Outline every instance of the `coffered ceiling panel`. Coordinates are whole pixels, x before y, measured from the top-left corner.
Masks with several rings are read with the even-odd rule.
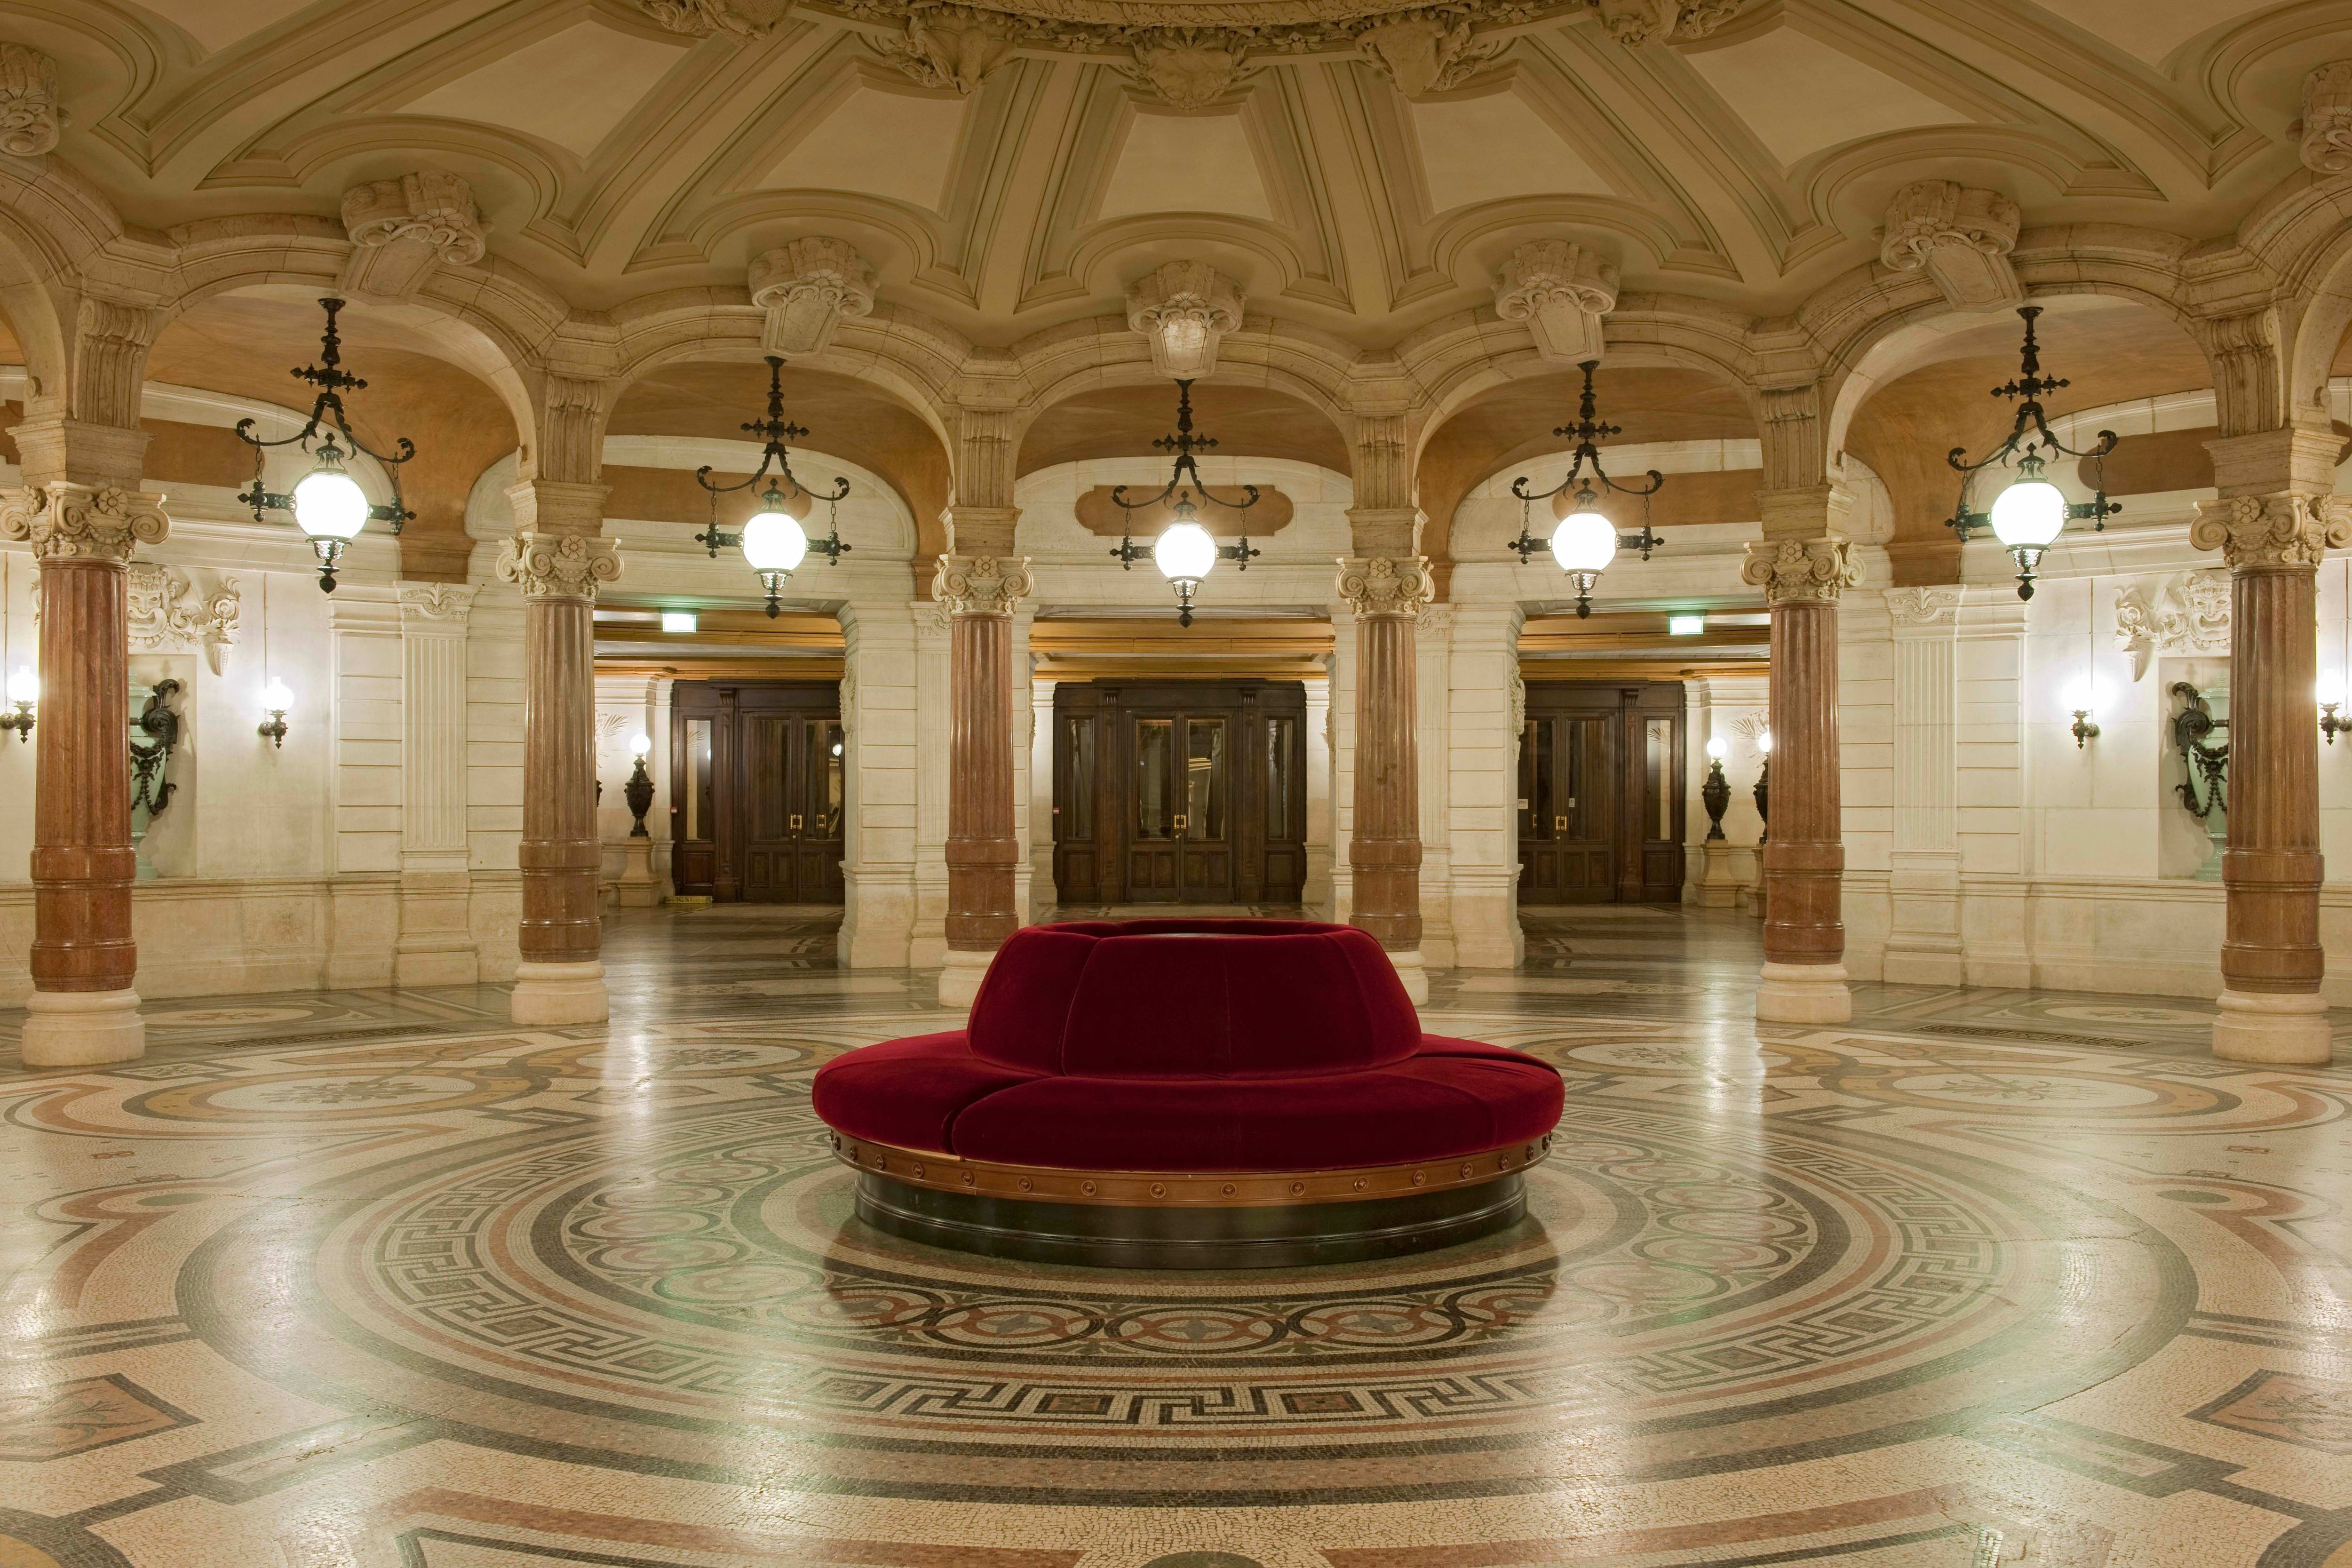
[[[1411,105],[1411,116],[1427,180],[1431,209],[1440,213],[1463,205],[1522,195],[1613,194],[1609,184],[1521,95],[1516,82],[1507,80],[1492,90],[1465,92]]]
[[[863,83],[839,101],[760,183],[763,190],[833,189],[872,194],[937,212],[944,208],[948,180],[970,105],[965,98],[930,92],[897,90],[882,85]]]
[[[1686,56],[1693,67],[1786,168],[1825,148],[1875,134],[1958,121],[1966,119],[1925,92],[1792,26],[1782,26],[1745,34],[1717,47],[1696,47]]]
[[[410,113],[440,116],[504,127],[549,141],[585,161],[676,62],[685,47],[616,29],[592,16],[505,54],[399,106]]]

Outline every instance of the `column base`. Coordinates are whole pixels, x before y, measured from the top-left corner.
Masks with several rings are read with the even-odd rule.
[[[1761,1022],[1808,1024],[1836,1024],[1851,1020],[1852,1005],[1845,970],[1842,964],[1788,964],[1767,962],[1762,967],[1755,1016]]]
[[[26,999],[27,1016],[21,1037],[21,1056],[26,1068],[43,1068],[89,1066],[137,1059],[144,1055],[144,1025],[135,991],[124,989],[92,992],[33,992]]]
[[[970,1007],[993,960],[994,953],[949,949],[937,982],[940,1005],[944,1007],[961,1010]]]
[[[1417,949],[1405,952],[1391,952],[1387,954],[1410,1000],[1417,1007],[1427,1004],[1430,994],[1427,970],[1423,952]]]
[[[609,1000],[601,961],[570,963],[520,963],[517,969],[510,1001],[510,1019],[522,1026],[565,1026],[604,1022],[609,1016]]]
[[[2225,989],[2218,999],[2220,1013],[2213,1028],[2212,1049],[2217,1059],[2272,1064],[2327,1065],[2333,1058],[2333,1040],[2324,999],[2315,993],[2267,994],[2240,993]]]

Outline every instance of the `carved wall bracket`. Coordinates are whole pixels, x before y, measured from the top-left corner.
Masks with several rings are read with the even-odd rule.
[[[2021,206],[2000,194],[1941,180],[1926,180],[1904,186],[1895,194],[1886,215],[1881,260],[1895,271],[1924,270],[1955,310],[1977,311],[2022,303],[2025,291],[2010,259],[2023,221]]]
[[[2117,593],[2115,602],[2115,646],[2134,655],[2134,680],[2143,678],[2152,654],[2200,654],[2228,651],[2231,636],[2231,595],[2228,574],[2216,568],[2179,574],[2155,585],[2138,584]]]
[[[1139,279],[1127,294],[1128,324],[1150,341],[1155,373],[1174,380],[1198,380],[1213,374],[1223,336],[1242,325],[1245,300],[1238,284],[1204,262],[1174,260]]]
[[[1617,302],[1619,277],[1616,268],[1570,242],[1550,238],[1519,245],[1503,267],[1496,287],[1496,312],[1505,321],[1528,322],[1538,349],[1544,358],[1575,364],[1604,357],[1603,317]]]
[[[2325,64],[2313,71],[2305,83],[2299,153],[2305,167],[2323,177],[2352,173],[2352,59]]]
[[[1465,18],[1448,23],[1433,16],[1423,15],[1385,22],[1367,29],[1357,37],[1358,47],[1366,59],[1389,78],[1408,100],[1458,86],[1491,62],[1510,46],[1508,37],[1474,43],[1472,24]]]
[[[347,294],[389,300],[411,300],[439,266],[466,267],[479,261],[486,252],[488,222],[478,211],[468,182],[457,175],[426,169],[394,179],[369,182],[351,188],[342,198],[341,217],[354,247],[339,278],[339,288]]]
[[[790,355],[814,354],[826,349],[842,321],[869,315],[875,304],[875,269],[845,241],[824,237],[807,237],[755,256],[750,266],[748,281],[753,305],[768,314],[763,346],[767,353]]]

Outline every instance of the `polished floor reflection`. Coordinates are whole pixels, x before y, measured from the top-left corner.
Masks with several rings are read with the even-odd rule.
[[[408,1565],[867,1563],[987,1568],[1496,1568],[1517,1563],[1946,1565],[2352,1564],[2352,1071],[2233,1067],[2209,1058],[2204,1005],[2071,994],[1865,987],[1851,1026],[1759,1029],[1750,1017],[1756,927],[1741,915],[1601,907],[1533,922],[1523,972],[1435,975],[1431,1026],[1541,1053],[1569,1077],[1569,1113],[1520,1229],[1412,1262],[1248,1276],[1119,1274],[970,1259],[865,1231],[806,1104],[814,1068],[859,1044],[940,1026],[927,976],[832,968],[830,926],[803,912],[743,908],[614,917],[611,1027],[517,1031],[496,988],[156,1004],[150,1058],[116,1070],[1,1074],[0,1564]]]

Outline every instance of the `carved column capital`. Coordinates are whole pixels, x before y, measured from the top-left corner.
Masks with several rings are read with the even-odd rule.
[[[748,281],[752,304],[767,313],[763,346],[771,353],[789,355],[815,354],[828,346],[842,321],[869,315],[875,304],[875,269],[847,242],[824,237],[806,237],[759,254],[750,264]]]
[[[403,623],[409,625],[436,625],[441,628],[462,632],[468,619],[477,590],[468,585],[432,582],[402,584],[398,591]]]
[[[2352,172],[2352,59],[2326,64],[2312,71],[2305,83],[2300,154],[2305,166],[2325,177]]]
[[[47,56],[20,44],[0,44],[0,152],[16,157],[37,157],[55,151],[69,116],[59,101],[55,66]]]
[[[126,564],[140,545],[161,543],[170,533],[163,494],[54,480],[40,488],[10,489],[0,501],[0,537],[30,542],[36,560],[100,560]]]
[[[932,587],[934,599],[945,605],[951,616],[1010,616],[1034,587],[1024,558],[948,554],[938,558]]]
[[[1201,379],[1213,374],[1222,336],[1241,327],[1245,300],[1239,284],[1202,261],[1174,261],[1138,279],[1126,297],[1129,326],[1150,340],[1155,373],[1172,379]]]
[[[1414,620],[1434,595],[1426,558],[1413,556],[1403,558],[1374,557],[1339,558],[1336,591],[1358,617],[1393,617]]]
[[[439,265],[471,266],[484,257],[488,222],[478,212],[469,184],[458,175],[425,169],[393,179],[366,182],[345,192],[340,213],[354,249],[343,268],[338,284],[348,293],[387,300],[412,300]]]
[[[517,584],[527,598],[571,597],[593,601],[599,584],[616,580],[622,570],[617,541],[601,536],[520,531],[504,542],[495,569],[500,580]]]
[[[1956,585],[1892,587],[1885,591],[1885,598],[1892,623],[1899,637],[1906,628],[1940,627],[1947,630],[1956,628],[1958,609],[1963,597],[1963,589]]]
[[[1861,566],[1852,559],[1850,541],[1841,538],[1766,540],[1749,543],[1740,574],[1744,582],[1765,588],[1768,605],[1836,603],[1845,588],[1860,582]]]
[[[2190,527],[2190,543],[2200,550],[2220,549],[2231,568],[2262,570],[2315,569],[2328,549],[2352,544],[2352,497],[2315,496],[2289,491],[2256,496],[2240,496],[2198,501],[2199,516]]]
[[[1502,268],[1496,288],[1496,310],[1502,321],[1528,322],[1539,353],[1545,358],[1576,363],[1602,357],[1604,351],[1602,318],[1617,302],[1619,276],[1616,268],[1568,240],[1548,239],[1519,245]]]
[[[1999,193],[1943,180],[1925,180],[1904,186],[1895,192],[1886,215],[1881,262],[1895,271],[1925,270],[1955,310],[1982,310],[2021,303],[2026,296],[2009,257],[2017,241],[2023,217],[2019,205]]]

